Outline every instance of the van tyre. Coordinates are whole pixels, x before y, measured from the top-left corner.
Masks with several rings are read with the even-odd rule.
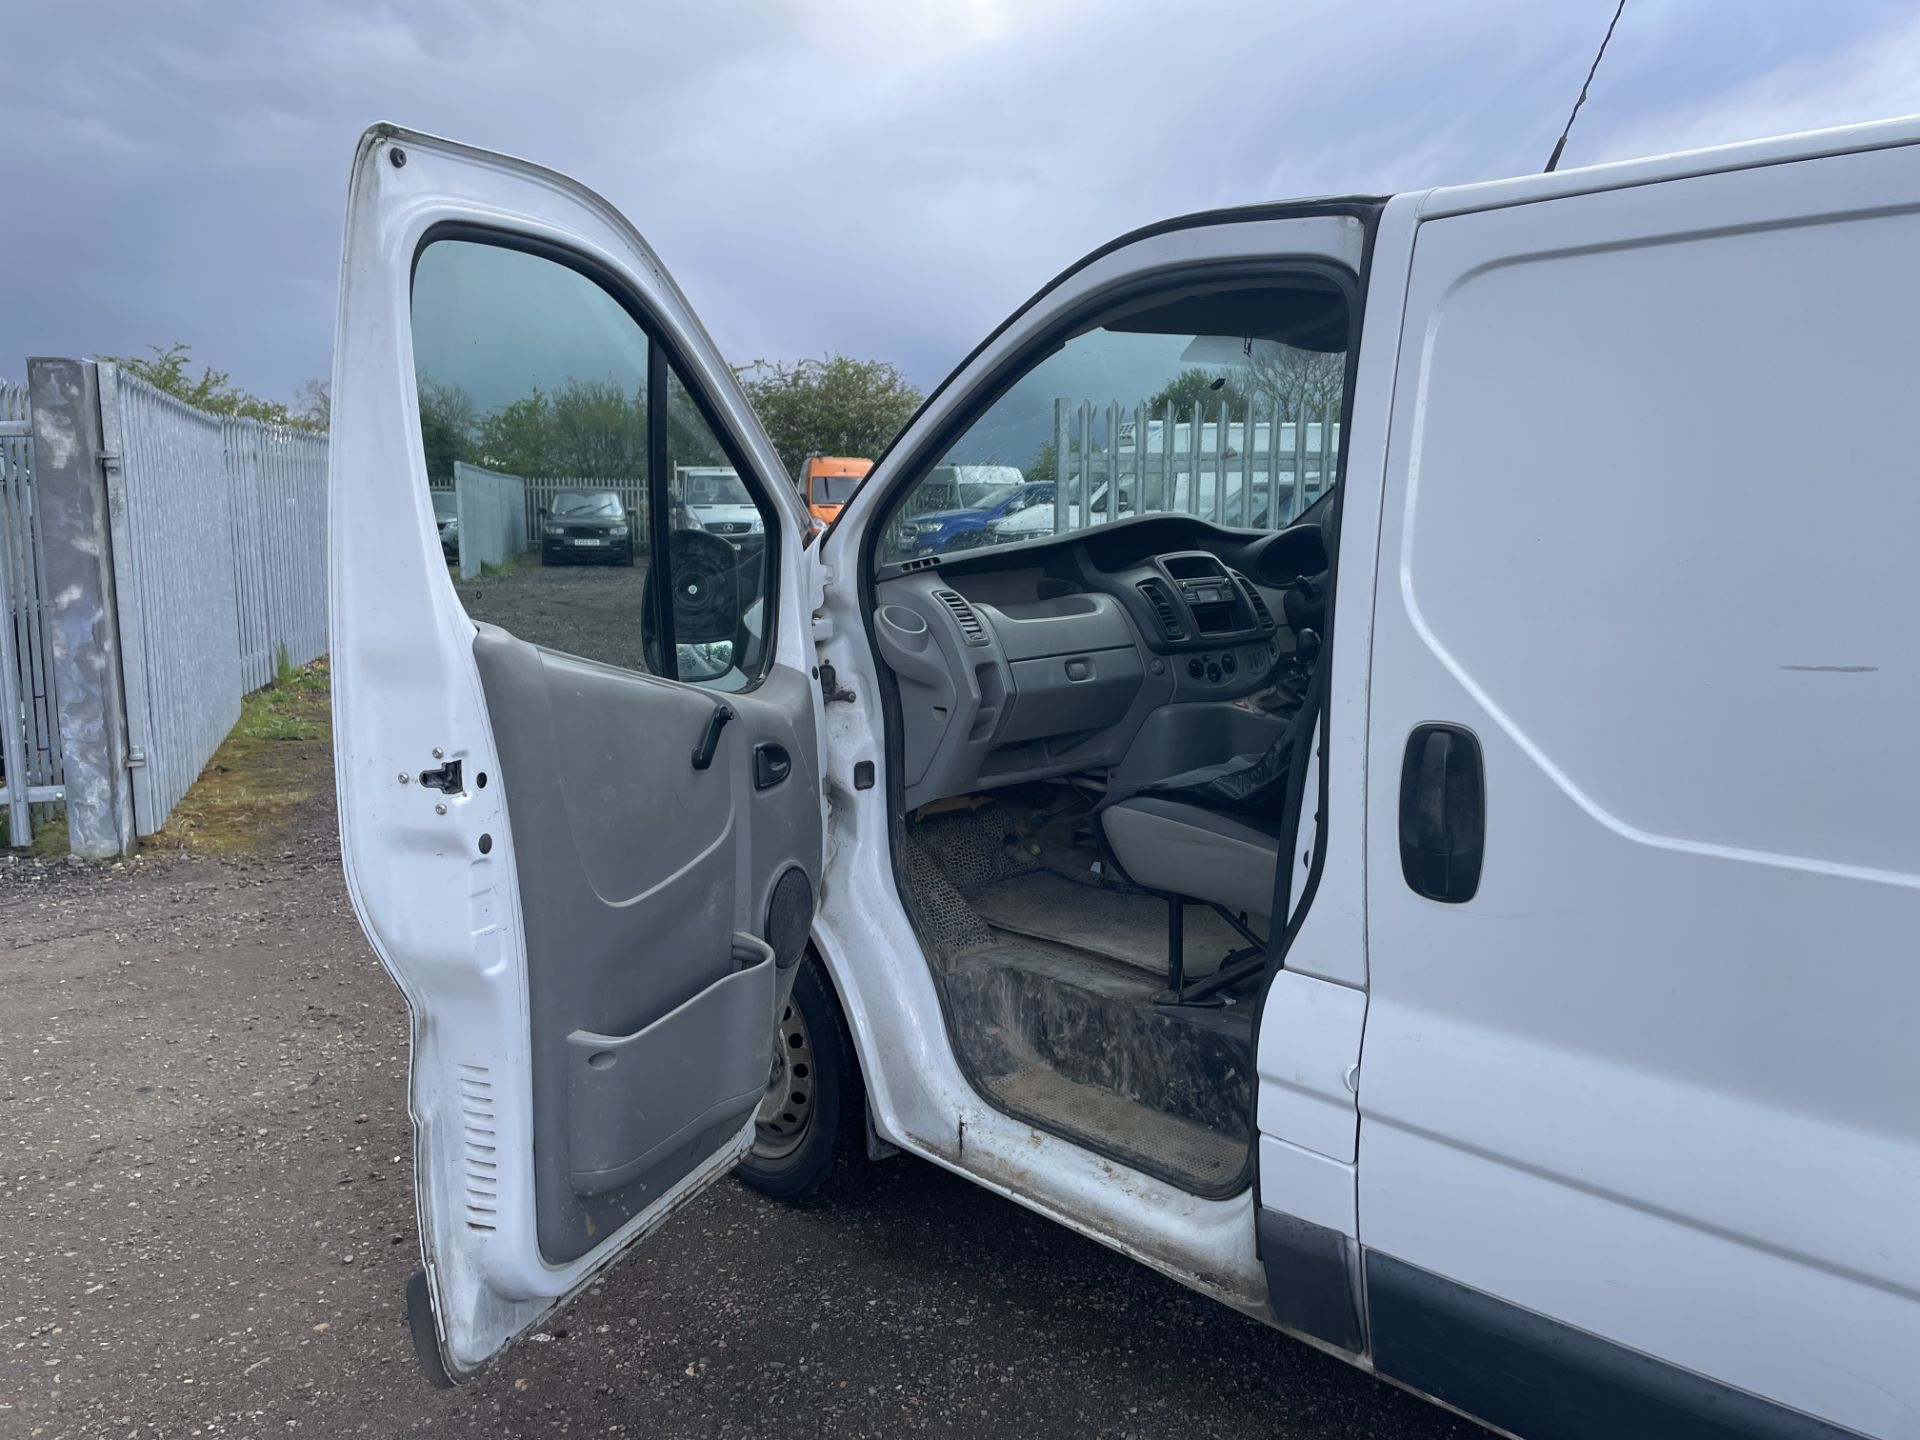
[[[868,1166],[866,1151],[866,1098],[855,1052],[836,996],[820,962],[810,952],[801,960],[791,992],[776,1029],[776,1055],[771,1062],[769,1090],[755,1118],[756,1140],[735,1171],[746,1185],[770,1197],[796,1202],[841,1196],[856,1187]]]

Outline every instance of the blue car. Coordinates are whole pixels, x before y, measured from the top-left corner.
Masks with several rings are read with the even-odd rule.
[[[985,494],[975,506],[918,514],[898,522],[894,546],[904,560],[976,547],[988,543],[987,529],[990,523],[1034,506],[1053,504],[1054,488],[1053,482],[1029,482],[1008,485]]]

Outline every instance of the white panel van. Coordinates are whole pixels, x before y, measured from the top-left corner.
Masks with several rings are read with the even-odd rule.
[[[469,1376],[700,1189],[728,1172],[777,1197],[830,1191],[897,1151],[951,1169],[1293,1335],[1514,1435],[1920,1436],[1920,774],[1915,400],[1920,381],[1920,122],[1908,120],[1495,184],[1206,212],[1122,236],[1048,283],[941,385],[820,538],[723,358],[641,235],[593,193],[542,168],[382,125],[363,138],[353,168],[333,392],[332,611],[340,822],[354,906],[409,1004],[422,1264],[408,1299],[421,1361],[444,1384]],[[644,537],[645,567],[596,571],[533,628],[470,620],[442,560],[420,442],[422,381],[643,439]],[[1050,533],[903,557],[886,540],[971,466],[1095,476],[1132,497],[1112,514],[1060,500]],[[1269,449],[1182,461],[1245,488],[1211,518],[1184,504],[1153,426]],[[1262,436],[1302,435],[1334,415],[1340,440],[1305,510],[1261,490],[1287,472]],[[733,472],[757,517],[726,539],[693,522],[688,476]]]

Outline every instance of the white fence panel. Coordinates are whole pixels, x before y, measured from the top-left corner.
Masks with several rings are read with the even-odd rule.
[[[459,539],[459,573],[463,579],[479,575],[483,565],[502,565],[528,548],[529,512],[526,481],[521,477],[491,470],[457,461],[453,471]]]

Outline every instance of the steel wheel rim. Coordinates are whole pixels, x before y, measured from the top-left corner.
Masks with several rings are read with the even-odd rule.
[[[769,1084],[755,1118],[756,1136],[752,1152],[762,1159],[782,1158],[797,1149],[810,1131],[814,1107],[815,1060],[809,1032],[797,1006],[789,998],[775,1031],[775,1052],[771,1062]]]

